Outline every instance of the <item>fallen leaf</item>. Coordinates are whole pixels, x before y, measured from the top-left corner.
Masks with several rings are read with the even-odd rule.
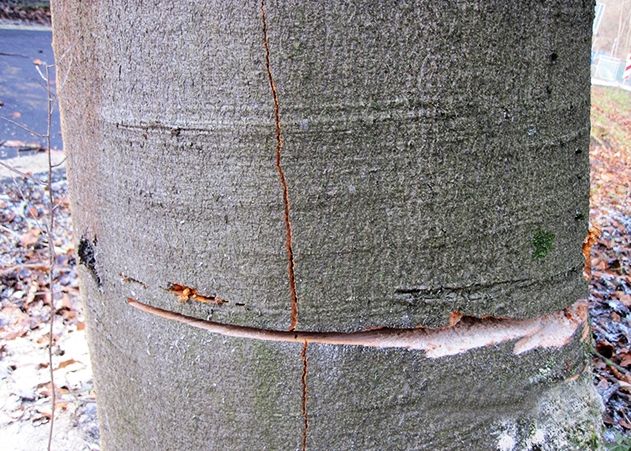
[[[631,307],[631,294],[629,294],[622,292],[616,292],[615,294],[620,302],[626,306],[627,307]]]
[[[36,228],[32,228],[34,229],[31,229],[25,233],[20,237],[20,243],[21,243],[23,247],[28,247],[33,245],[38,242],[39,237],[41,234],[41,230]]]
[[[35,298],[36,295],[39,288],[39,284],[38,284],[37,280],[33,280],[31,284],[27,293],[26,302],[27,305],[32,303]]]
[[[618,423],[626,429],[631,430],[631,423],[630,423],[623,419],[620,419]]]
[[[621,317],[618,313],[614,312],[612,312],[611,315],[610,314],[612,320],[616,322],[620,322],[621,321]]]
[[[589,229],[588,233],[583,242],[582,249],[583,256],[585,261],[583,274],[586,280],[589,280],[591,277],[591,250],[592,246],[596,243],[598,239],[601,234],[601,229],[594,226]]]
[[[74,363],[81,363],[73,359],[70,359],[60,362],[56,369],[62,369]]]

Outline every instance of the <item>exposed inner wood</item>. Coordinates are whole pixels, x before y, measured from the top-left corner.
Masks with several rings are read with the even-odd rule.
[[[569,343],[577,330],[587,320],[587,307],[585,301],[579,301],[566,309],[536,318],[522,320],[487,318],[481,319],[464,317],[453,326],[437,328],[392,329],[388,328],[350,333],[280,331],[225,324],[204,320],[148,305],[132,298],[127,299],[129,305],[144,312],[214,333],[227,336],[279,342],[309,343],[387,348],[393,347],[424,351],[427,358],[435,358],[458,354],[474,349],[516,340],[513,352],[519,354],[536,348],[561,347]]]

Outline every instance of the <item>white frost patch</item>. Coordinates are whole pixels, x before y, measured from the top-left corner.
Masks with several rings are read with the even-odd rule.
[[[527,448],[530,449],[536,446],[540,446],[544,444],[545,440],[545,431],[537,428],[529,438],[527,439],[526,444]]]
[[[514,448],[516,444],[514,439],[507,433],[503,433],[499,438],[498,444],[497,445],[497,449],[500,451],[512,451]]]

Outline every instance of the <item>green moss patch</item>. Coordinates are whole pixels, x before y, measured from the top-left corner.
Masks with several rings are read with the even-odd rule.
[[[532,242],[533,250],[532,255],[534,259],[542,259],[546,257],[553,248],[554,246],[555,235],[551,232],[543,230],[537,230],[534,234]]]

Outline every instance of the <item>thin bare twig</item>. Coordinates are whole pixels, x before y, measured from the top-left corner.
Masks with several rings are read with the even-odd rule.
[[[23,125],[4,116],[0,115],[0,119],[4,120],[22,129],[35,136],[37,136],[41,138],[45,138],[45,135],[43,135],[39,133],[34,131]]]
[[[600,358],[601,359],[609,366],[616,369],[626,377],[629,377],[630,375],[628,370],[620,365],[617,364],[596,350],[594,346],[590,345],[589,347],[592,354]]]
[[[14,185],[15,190],[17,191],[22,201],[25,202],[27,201],[27,197],[26,197],[17,181],[16,176],[12,177],[12,181]],[[40,230],[44,230],[45,228],[38,218],[32,215],[31,214],[31,218],[37,225],[37,226]]]
[[[57,163],[56,163],[51,167],[55,168],[60,166],[64,164],[67,158],[67,156],[64,156],[62,160]]]
[[[25,58],[29,59],[29,56],[22,54],[7,52],[0,52],[0,56],[7,56]]]
[[[7,267],[0,268],[0,277],[8,275],[13,274],[23,269],[29,270],[42,271],[48,271],[49,266],[41,263],[34,263],[32,264],[24,264]]]
[[[26,201],[26,197],[23,192],[18,183],[15,177],[12,177],[12,181],[17,192],[18,192],[19,196],[22,201]]]
[[[0,272],[8,272],[17,271],[23,269],[46,271],[48,272],[49,266],[43,263],[25,263],[21,264],[16,264],[16,265],[0,267]]]
[[[78,37],[73,43],[66,48],[63,53],[59,58],[56,58],[56,64],[50,66],[58,66],[66,57],[79,41]]]
[[[54,240],[54,227],[55,211],[54,192],[52,188],[53,165],[52,161],[51,142],[52,99],[49,66],[45,65],[45,75],[47,90],[47,122],[46,149],[48,157],[48,178],[47,183],[49,206],[49,218],[47,230],[48,245],[49,251],[49,266],[48,270],[50,307],[51,307],[50,316],[49,341],[48,351],[49,363],[49,370],[51,382],[51,417],[47,450],[51,451],[52,439],[53,438],[56,402],[56,393],[54,379],[53,356],[53,334],[55,315],[54,288],[55,253]]]
[[[13,230],[7,227],[2,224],[0,224],[0,229],[5,231],[11,234],[15,237],[19,238],[20,236],[20,234]]]
[[[47,75],[43,75],[45,74],[41,71],[40,67],[40,64],[35,64],[36,71],[37,71],[43,81],[44,81],[46,87],[48,84]],[[45,65],[45,68],[46,74],[48,74],[48,65]]]
[[[0,166],[1,166],[21,176],[22,177],[27,178],[31,180],[35,183],[37,184],[41,184],[45,185],[45,183],[36,179],[30,174],[23,172],[16,168],[1,161],[0,162]]]
[[[60,72],[58,69],[62,62],[75,46],[78,42],[78,38],[74,43],[69,46],[63,53],[60,58],[57,58],[55,63],[56,75],[57,83],[56,85],[58,94],[62,92],[64,88],[70,72],[70,68],[71,68],[74,62],[74,53],[71,54],[73,56],[68,65],[68,69],[64,72],[67,72],[59,84],[59,77],[57,76]]]

